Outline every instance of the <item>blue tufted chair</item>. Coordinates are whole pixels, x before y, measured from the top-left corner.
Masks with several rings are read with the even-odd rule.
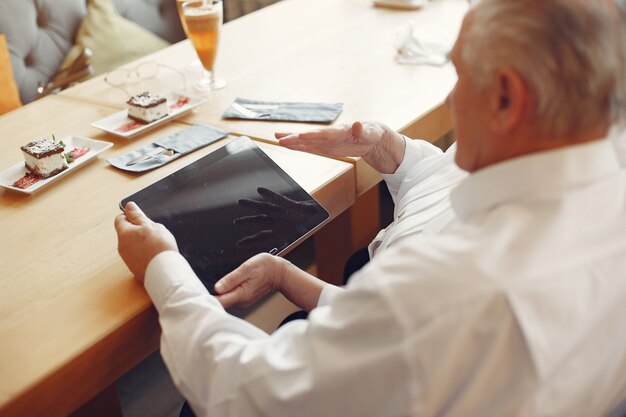
[[[6,34],[14,76],[23,102],[28,103],[36,98],[38,83],[46,83],[54,77],[67,52],[73,44],[78,29],[87,10],[87,0],[0,0],[0,33]],[[184,39],[174,0],[113,0],[120,15],[139,24],[169,42],[176,42]]]

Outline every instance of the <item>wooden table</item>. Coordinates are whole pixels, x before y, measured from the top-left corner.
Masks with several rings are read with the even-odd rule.
[[[135,149],[188,126],[176,121],[137,139],[129,140],[115,138],[91,128],[89,123],[116,111],[109,107],[81,102],[68,97],[51,96],[30,104],[0,118],[0,127],[5,151],[0,154],[0,166],[9,167],[22,160],[19,146],[33,139],[53,134],[60,138],[71,134],[112,141],[114,146],[93,161],[31,196],[0,188],[0,227],[3,237],[0,250],[0,416],[64,416],[98,394],[158,347],[159,328],[155,312],[143,288],[136,282],[119,257],[113,219],[119,212],[118,204],[121,199],[216,149],[233,138],[228,138],[180,158],[161,168],[142,174],[130,174],[111,167],[106,159]],[[354,167],[349,163],[296,152],[268,144],[261,144],[263,150],[336,216],[355,202]],[[115,411],[107,408],[105,415]]]
[[[217,72],[228,80],[228,88],[207,95],[208,102],[194,112],[159,129],[129,141],[100,133],[89,124],[125,106],[126,95],[96,78],[53,97],[46,98],[0,118],[5,150],[0,156],[0,167],[9,167],[21,159],[19,145],[54,132],[58,138],[71,134],[112,141],[115,145],[96,160],[31,197],[0,190],[0,227],[3,232],[0,254],[0,415],[63,416],[95,397],[89,404],[96,409],[115,392],[106,388],[158,346],[159,332],[156,315],[144,290],[138,285],[117,255],[113,223],[119,200],[220,146],[219,142],[144,175],[125,174],[109,166],[104,159],[125,153],[193,123],[202,122],[271,143],[274,131],[300,131],[315,128],[314,124],[302,124],[221,120],[221,113],[237,96],[270,100],[344,102],[344,110],[337,123],[359,120],[378,120],[401,132],[433,140],[450,129],[449,119],[442,104],[455,79],[453,67],[401,66],[394,63],[394,32],[409,20],[422,24],[440,23],[455,31],[466,8],[465,0],[435,0],[419,12],[403,12],[372,8],[370,0],[286,0],[225,25]],[[357,210],[324,228],[329,244],[317,245],[323,256],[335,256],[337,243],[344,246],[369,239],[368,229],[355,239],[354,230],[366,230],[354,225],[376,211],[377,202],[368,191],[381,179],[358,158],[341,161],[290,151],[267,144],[262,148],[336,216],[362,196],[357,204],[367,210]],[[144,58],[183,70],[195,55],[187,40]],[[163,69],[157,78],[134,86],[138,89],[176,89],[180,82],[177,73]],[[197,75],[187,74],[191,83]],[[120,410],[104,409],[111,414]]]
[[[224,120],[220,116],[236,97],[273,101],[341,102],[345,105],[336,123],[350,123],[356,120],[377,120],[410,137],[435,141],[452,129],[452,123],[444,102],[456,79],[454,68],[450,62],[441,67],[422,65],[400,65],[395,62],[395,37],[399,29],[411,22],[416,26],[433,27],[455,34],[468,7],[467,0],[437,0],[416,11],[405,11],[375,8],[370,0],[291,0],[280,2],[224,25],[216,72],[227,79],[229,85],[224,89],[206,94],[207,102],[188,117],[186,121],[209,123],[239,135],[245,135],[275,144],[274,132],[300,132],[324,126],[315,124],[258,121]],[[355,165],[357,202],[351,209],[326,227],[315,239],[319,275],[330,280],[337,280],[349,255],[356,249],[366,246],[380,229],[380,218],[378,184],[382,177],[360,158],[341,158]],[[104,82],[104,77],[98,77],[61,94],[84,100],[123,109],[126,96],[121,90],[112,88]],[[184,72],[187,64],[196,57],[190,41],[184,41],[125,66],[130,69],[142,62],[154,61]],[[134,85],[132,93],[146,91],[166,92],[183,86],[180,75],[163,67],[157,78]],[[201,74],[186,72],[189,88]]]

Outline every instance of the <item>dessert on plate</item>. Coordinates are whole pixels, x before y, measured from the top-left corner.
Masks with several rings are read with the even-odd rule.
[[[160,96],[160,95],[148,92],[144,92],[130,98],[127,103],[129,106],[128,117],[134,120],[144,123],[149,123],[162,118],[168,115],[169,111],[166,98]]]
[[[48,178],[57,174],[68,168],[68,161],[63,153],[65,148],[64,142],[58,142],[49,138],[45,138],[30,142],[21,147],[27,170],[33,174],[43,179]]]
[[[26,173],[11,184],[15,188],[26,189],[38,182],[54,176],[68,169],[75,160],[87,154],[91,148],[77,148],[70,146],[70,150],[66,152],[67,145],[62,141],[57,141],[53,134],[52,139],[48,138],[41,139],[30,142],[20,148],[23,154],[26,168]]]

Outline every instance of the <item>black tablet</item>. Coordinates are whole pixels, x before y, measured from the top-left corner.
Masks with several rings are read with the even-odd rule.
[[[254,255],[263,252],[279,255],[283,255],[330,219],[328,212],[303,189],[250,139],[242,137],[234,141],[121,201],[122,208],[131,200],[140,206],[149,218],[166,226],[176,238],[181,254],[185,257],[204,284],[212,293],[215,282]]]

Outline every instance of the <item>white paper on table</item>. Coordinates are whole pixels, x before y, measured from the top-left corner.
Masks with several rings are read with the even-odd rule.
[[[445,64],[449,59],[448,55],[453,47],[455,40],[453,36],[445,31],[440,27],[432,25],[417,28],[412,23],[408,23],[405,27],[398,31],[396,38],[396,46],[398,53],[396,59],[399,64],[421,64],[441,66]]]

